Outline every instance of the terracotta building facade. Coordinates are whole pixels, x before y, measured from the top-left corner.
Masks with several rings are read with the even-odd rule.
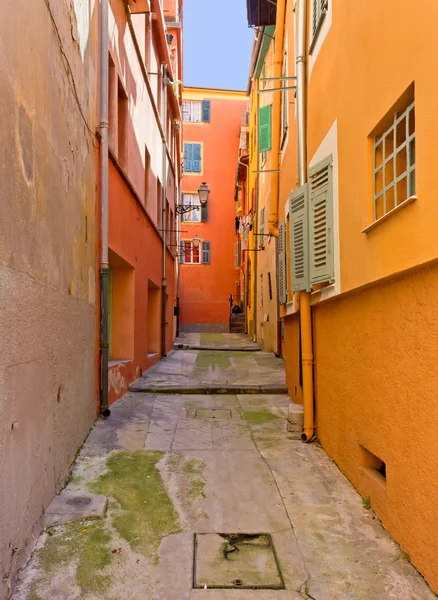
[[[182,208],[191,206],[195,208],[180,216],[179,226],[181,271],[179,285],[180,331],[228,331],[230,314],[230,294],[234,304],[240,300],[240,273],[236,258],[237,247],[235,190],[236,164],[239,149],[242,114],[246,114],[248,104],[245,92],[195,88],[185,88],[183,96],[183,125],[184,170],[181,201]],[[207,207],[200,207],[198,190],[204,181],[210,190]]]
[[[182,38],[181,3],[174,0],[163,2],[133,3],[131,13],[127,13],[123,0],[110,0],[109,32],[109,279],[108,325],[109,333],[109,404],[121,397],[126,391],[129,384],[170,350],[176,333],[174,314],[176,295],[176,206],[181,176],[180,143],[180,107],[179,84],[171,85],[182,78]]]

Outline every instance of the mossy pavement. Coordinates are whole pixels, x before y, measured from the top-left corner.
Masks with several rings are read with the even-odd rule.
[[[359,496],[319,446],[303,444],[287,434],[286,421],[290,400],[285,394],[226,395],[130,394],[113,406],[110,418],[97,422],[77,459],[67,489],[109,497],[107,517],[97,520],[86,520],[55,527],[43,533],[30,563],[23,571],[13,600],[196,600],[236,600],[236,590],[192,590],[194,533],[271,533],[285,583],[286,590],[258,593],[246,589],[241,595],[248,600],[299,600],[303,598],[366,600],[430,600],[435,596],[378,522],[372,510],[365,509]],[[208,373],[232,371],[238,381],[256,380],[256,371],[271,381],[278,370],[278,359],[258,353],[195,353],[183,353],[177,361],[163,360],[155,373],[172,381],[172,371],[187,363]],[[197,408],[231,410],[232,418],[215,420],[195,418]],[[245,567],[242,563],[238,576],[245,580]],[[247,565],[253,575],[254,565]]]

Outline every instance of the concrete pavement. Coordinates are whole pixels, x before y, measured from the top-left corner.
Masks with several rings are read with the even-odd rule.
[[[290,399],[284,394],[178,394],[130,392],[112,408],[111,417],[96,423],[79,455],[67,491],[103,495],[109,499],[106,517],[51,527],[41,537],[30,564],[24,572],[14,600],[254,600],[430,600],[436,597],[396,544],[390,538],[371,511],[363,507],[361,498],[317,444],[305,445],[285,430]],[[164,383],[175,376],[211,382],[216,377],[253,385],[285,380],[281,361],[269,355],[224,352],[215,367],[198,351],[178,351],[146,375]],[[265,589],[246,589],[258,585]]]

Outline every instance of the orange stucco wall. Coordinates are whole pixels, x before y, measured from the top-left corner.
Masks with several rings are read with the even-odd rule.
[[[148,357],[152,350],[148,346],[148,298],[149,280],[156,286],[161,288],[162,258],[162,241],[138,199],[132,194],[114,165],[110,162],[109,225],[109,245],[111,250],[131,267],[133,274],[127,278],[127,285],[132,286],[133,300],[131,308],[133,323],[130,342],[126,340],[127,333],[124,337],[124,348],[132,344],[133,352],[131,356],[115,356],[114,360],[127,358],[128,362],[120,362],[110,367],[109,378],[111,403],[124,393],[131,382],[160,358],[160,353]],[[167,254],[167,307],[166,352],[172,348],[174,335],[173,320],[173,312],[175,293],[174,260],[168,249]],[[122,314],[126,307],[113,306],[113,318],[124,318]]]
[[[438,541],[436,511],[438,454],[433,428],[438,416],[436,399],[438,330],[437,313],[438,279],[436,232],[438,227],[438,186],[435,163],[438,122],[436,114],[437,79],[430,75],[436,70],[437,40],[434,30],[438,7],[424,1],[413,6],[407,0],[382,2],[351,3],[347,0],[332,1],[312,56],[308,56],[307,166],[318,156],[333,153],[338,187],[334,192],[335,246],[335,285],[312,296],[316,422],[318,439],[363,497],[370,496],[372,507],[388,530],[436,592],[438,588],[438,562],[435,551]],[[416,199],[364,234],[363,229],[372,223],[371,142],[373,131],[411,85],[414,89],[416,132]],[[290,398],[300,403],[302,396],[299,374],[299,301],[289,293],[289,306],[281,308],[285,321],[284,353]],[[289,139],[282,155],[280,182],[280,219],[290,190],[297,188],[295,105],[289,104]],[[287,2],[286,37],[289,74],[293,74],[294,52],[293,2]],[[375,472],[364,470],[362,447],[386,463],[386,481]]]
[[[244,92],[222,92],[218,90],[204,90],[185,88],[184,99],[191,100],[211,100],[211,123],[184,123],[183,136],[185,142],[200,142],[203,146],[203,155],[202,174],[185,174],[182,181],[182,191],[195,194],[204,180],[210,188],[208,211],[208,221],[204,223],[192,223],[182,222],[180,238],[190,240],[198,233],[200,239],[211,242],[211,265],[181,265],[180,300],[180,325],[195,324],[227,325],[229,317],[229,293],[236,294],[235,282],[239,280],[239,270],[234,269],[234,244],[237,240],[234,224],[236,212],[234,197],[241,117],[241,113],[247,110],[248,102]]]
[[[372,505],[385,526],[436,591],[438,587],[436,550],[438,543],[438,528],[436,514],[438,449],[434,429],[438,419],[437,389],[438,375],[436,352],[438,345],[437,299],[438,295],[438,269],[435,265],[390,282],[379,285],[344,299],[319,306],[314,312],[315,374],[318,435],[324,447],[363,496],[370,496]],[[360,444],[386,463],[386,489],[360,468]]]

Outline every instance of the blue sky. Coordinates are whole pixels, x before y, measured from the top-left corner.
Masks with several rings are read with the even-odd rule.
[[[248,27],[246,13],[246,0],[184,0],[184,85],[193,86],[243,90],[247,88],[252,43],[254,31]]]

